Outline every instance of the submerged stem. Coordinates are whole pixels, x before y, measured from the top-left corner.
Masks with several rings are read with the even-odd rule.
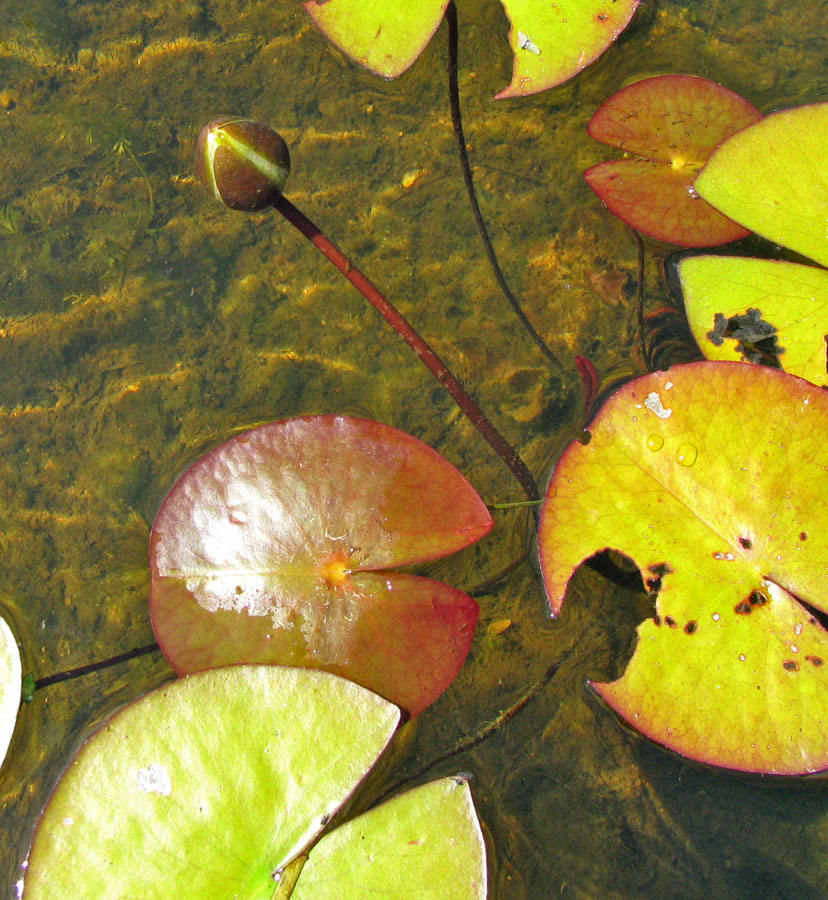
[[[560,369],[561,364],[551,349],[529,320],[507,282],[501,268],[478,203],[463,130],[458,85],[457,51],[458,47],[458,30],[457,13],[454,0],[450,0],[445,15],[448,26],[449,59],[448,68],[449,97],[453,129],[455,134],[464,181],[476,225],[495,279],[509,304],[532,339],[547,359]]]
[[[159,644],[151,643],[94,663],[89,664],[40,678],[34,682],[33,689],[37,690],[62,681],[71,680],[115,665],[159,650]]]
[[[505,439],[456,377],[436,353],[389,300],[378,289],[306,216],[281,195],[272,205],[323,254],[365,297],[414,351],[421,361],[448,392],[473,424],[513,473],[530,501],[539,499],[538,489],[532,474],[517,452]]]

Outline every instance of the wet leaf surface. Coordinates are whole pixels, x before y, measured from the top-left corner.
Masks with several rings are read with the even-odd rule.
[[[635,82],[619,91],[601,106],[590,121],[588,132],[595,139],[624,151],[631,156],[598,164],[585,171],[584,177],[605,205],[627,224],[656,239],[682,246],[711,246],[735,240],[750,233],[745,228],[718,212],[692,192],[694,181],[715,147],[728,136],[761,118],[761,113],[739,95],[712,81],[689,75],[664,75]]]
[[[21,680],[22,676],[20,656],[15,638],[5,619],[0,616],[0,767],[2,767],[15,726],[21,695]]]
[[[828,102],[775,112],[729,139],[713,154],[696,182],[697,192],[723,213],[766,238],[807,256],[824,265],[828,265],[828,249],[825,238],[826,210],[828,206],[828,152],[824,138],[828,128]]]
[[[821,386],[828,384],[828,371],[826,367],[826,321],[828,317],[828,270],[777,260],[716,256],[699,256],[683,260],[679,267],[684,303],[692,333],[701,350],[708,359],[731,361],[735,359],[773,365]]]
[[[119,900],[126,897],[171,898],[272,897],[275,873],[284,867],[312,841],[369,770],[397,727],[398,709],[375,694],[327,673],[272,666],[238,666],[197,674],[156,690],[114,716],[86,743],[55,789],[36,831],[25,881],[25,899],[80,897]]]
[[[828,634],[800,599],[819,610],[827,609],[828,534],[822,522],[828,467],[828,398],[810,383],[776,370],[737,363],[705,362],[676,367],[635,380],[615,393],[590,426],[591,442],[570,445],[555,470],[542,511],[539,540],[544,579],[553,613],[559,613],[573,569],[596,551],[613,547],[634,559],[651,591],[657,591],[656,614],[640,625],[634,654],[621,679],[593,686],[629,724],[673,750],[707,763],[757,772],[804,773],[828,767],[828,676]]]
[[[440,557],[466,547],[488,532],[493,522],[481,500],[456,469],[422,442],[397,430],[366,420],[331,415],[281,421],[240,434],[201,459],[179,480],[162,505],[153,527],[150,547],[152,578],[150,602],[154,630],[164,653],[180,674],[234,662],[266,662],[320,667],[340,674],[371,688],[416,715],[444,691],[459,670],[471,644],[478,613],[477,603],[465,594],[437,581],[385,569]]]

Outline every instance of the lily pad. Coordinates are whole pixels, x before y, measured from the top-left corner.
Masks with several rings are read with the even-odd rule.
[[[682,260],[679,270],[685,307],[694,338],[707,359],[733,360],[739,357],[744,361],[775,365],[790,373],[807,379],[817,385],[828,386],[828,374],[825,337],[828,318],[828,270],[776,260],[718,256],[698,256]]]
[[[602,54],[630,22],[640,0],[564,0],[551,4],[537,0],[502,0],[511,25],[509,40],[514,56],[512,81],[495,99],[533,94],[566,81]],[[398,77],[413,64],[439,26],[448,4],[446,0],[376,0],[366,3],[355,0],[309,0],[302,5],[326,37],[355,62],[388,79]]]
[[[693,187],[695,179],[717,145],[724,139],[761,118],[761,113],[743,98],[718,83],[690,75],[665,75],[642,80],[623,88],[602,105],[590,121],[587,131],[594,139],[627,152],[631,157],[599,163],[586,171],[583,176],[605,205],[616,215],[632,227],[658,240],[683,246],[711,246],[725,243],[747,236],[748,230],[725,216],[697,196]]]
[[[269,900],[301,863],[301,857],[363,778],[387,744],[398,723],[399,710],[375,694],[329,673],[273,666],[234,666],[190,676],[158,689],[115,715],[85,744],[56,787],[39,822],[31,848],[24,889],[25,900],[80,897],[90,900],[120,900],[124,897]],[[403,840],[416,828],[402,816],[407,831],[379,839],[371,822],[390,818],[384,806],[349,825],[377,843],[379,854],[395,849],[402,861],[419,856],[424,864],[435,851],[444,854],[440,871],[449,880],[447,897],[477,900],[479,892],[451,893],[455,877],[470,878],[466,853],[476,861],[477,877],[485,883],[485,863],[479,829],[468,796],[459,791],[451,802],[440,804],[440,782],[408,800],[409,815],[420,814],[419,832],[435,843],[426,852],[408,847]],[[352,872],[360,848],[340,847],[339,858],[344,872]],[[394,894],[395,881],[376,879],[377,895]],[[337,895],[344,900],[365,895],[344,889]],[[410,894],[405,897],[433,897],[433,893]]]
[[[514,56],[512,77],[509,86],[497,94],[495,100],[534,94],[555,86],[571,78],[599,57],[615,40],[631,21],[640,0],[560,0],[556,4],[537,0],[501,0],[511,24],[509,42]]]
[[[408,0],[377,0],[367,3],[362,0],[309,0],[302,5],[324,35],[349,57],[362,66],[388,79],[398,77],[410,67],[426,46],[442,20],[449,0],[417,0],[416,4]]]
[[[22,674],[20,656],[15,638],[6,620],[0,617],[0,767],[4,761],[14,730],[21,697]]]
[[[807,256],[828,267],[828,242],[825,237],[828,218],[828,149],[825,138],[828,133],[828,103],[820,103],[774,113],[730,138],[713,154],[694,185],[698,193],[723,213],[766,238]]]
[[[161,648],[179,674],[241,661],[321,667],[367,686],[416,715],[442,693],[459,671],[472,641],[479,608],[468,595],[433,580],[386,569],[437,558],[468,546],[489,531],[493,523],[485,505],[459,472],[431,448],[401,431],[367,420],[333,416],[317,416],[273,423],[240,434],[197,461],[175,485],[157,514],[150,541],[152,623]]]
[[[310,854],[290,900],[341,900],[388,896],[398,900],[438,897],[442,900],[485,900],[487,893],[485,847],[469,789],[465,779],[449,777],[416,788],[349,822],[322,837]]]
[[[553,615],[559,613],[572,571],[594,552],[613,547],[635,560],[650,590],[657,591],[656,614],[639,625],[636,649],[620,680],[594,685],[601,696],[632,726],[671,749],[702,762],[748,771],[793,774],[828,768],[828,634],[809,608],[827,611],[828,531],[823,522],[828,478],[828,395],[808,382],[772,368],[724,362],[686,364],[634,380],[615,393],[592,422],[589,444],[572,443],[556,466],[542,510],[539,539],[543,575]]]

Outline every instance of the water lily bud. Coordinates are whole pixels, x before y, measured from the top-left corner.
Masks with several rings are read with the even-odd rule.
[[[196,144],[195,167],[199,179],[212,194],[233,209],[245,211],[255,211],[273,204],[280,197],[290,169],[289,150],[281,136],[265,125],[245,119],[223,116],[210,120],[199,133]]]

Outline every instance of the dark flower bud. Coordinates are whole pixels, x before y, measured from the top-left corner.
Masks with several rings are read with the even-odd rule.
[[[234,210],[255,211],[271,205],[280,197],[290,169],[289,152],[284,140],[273,130],[259,123],[244,119],[222,116],[210,120],[199,133],[196,144],[195,169],[200,180],[212,194]]]

